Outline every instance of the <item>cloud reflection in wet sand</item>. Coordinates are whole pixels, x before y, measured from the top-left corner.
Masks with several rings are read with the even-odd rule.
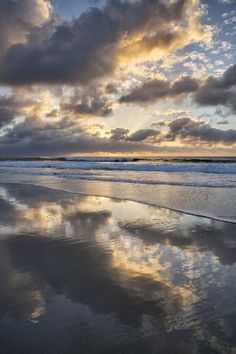
[[[236,339],[233,331],[236,315],[235,295],[236,253],[235,225],[187,215],[136,203],[89,196],[80,196],[64,192],[26,185],[2,185],[0,189],[0,206],[3,211],[0,215],[0,329],[0,346],[8,353],[19,353],[40,348],[38,352],[75,353],[80,349],[84,353],[126,352],[133,353],[185,353],[231,353],[236,347]],[[38,345],[42,335],[45,340]],[[16,342],[21,337],[20,348]]]

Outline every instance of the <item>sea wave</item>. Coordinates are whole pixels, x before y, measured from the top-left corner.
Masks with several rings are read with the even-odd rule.
[[[147,163],[127,162],[115,162],[111,161],[107,162],[101,161],[102,162],[94,161],[88,161],[0,161],[0,168],[13,168],[17,169],[24,168],[29,169],[31,168],[38,169],[77,170],[95,170],[118,171],[137,171],[178,173],[191,172],[189,173],[224,174],[228,174],[232,175],[236,174],[236,163],[232,163],[228,164],[224,163],[219,163],[210,164],[205,162],[199,163],[190,163],[186,164],[178,163],[155,163],[151,162]]]
[[[142,157],[103,157],[99,158],[95,157],[83,157],[85,158],[79,157],[66,157],[64,158],[59,158],[58,161],[66,161],[89,162],[134,162],[145,161],[161,163],[163,162],[180,163],[236,163],[236,157],[221,157],[207,158],[199,157],[193,158],[189,157],[183,158],[172,158],[174,157],[168,158],[164,158],[146,157],[148,158]]]
[[[88,168],[84,164],[82,169],[81,165],[71,168],[71,164],[62,165],[54,164],[50,166],[48,165],[40,165],[30,164],[25,165],[21,162],[21,166],[10,166],[0,167],[0,176],[7,175],[44,176],[54,176],[59,178],[89,181],[124,183],[150,185],[161,185],[195,187],[224,188],[236,188],[236,178],[234,173],[226,173],[226,169],[220,171],[221,173],[195,173],[196,168],[192,172],[190,169],[182,171],[178,169],[171,170],[171,174],[166,168],[157,170],[152,170],[142,169],[112,169]]]

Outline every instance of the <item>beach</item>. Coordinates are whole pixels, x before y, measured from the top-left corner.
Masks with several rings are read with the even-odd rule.
[[[0,182],[13,182],[28,183],[82,194],[104,196],[114,198],[131,200],[162,207],[195,215],[210,217],[218,220],[236,222],[236,158],[149,158],[138,157],[134,158],[77,158],[73,158],[26,160],[0,160]]]
[[[129,195],[121,199],[74,193],[57,189],[33,185],[25,183],[1,183],[0,190],[1,221],[0,226],[0,277],[1,281],[0,304],[0,343],[1,353],[164,353],[236,353],[235,325],[236,307],[235,303],[236,289],[236,224],[198,216],[127,200]]]
[[[0,354],[236,354],[236,69],[236,0],[0,0]]]

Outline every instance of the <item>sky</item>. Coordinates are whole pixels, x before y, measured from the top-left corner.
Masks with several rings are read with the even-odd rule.
[[[156,155],[187,156],[236,155],[236,0],[0,0],[0,157],[63,156],[94,155]]]

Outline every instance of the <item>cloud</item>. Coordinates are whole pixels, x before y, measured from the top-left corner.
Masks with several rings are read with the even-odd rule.
[[[218,121],[217,124],[220,125],[227,125],[228,123],[228,121],[226,120],[220,120],[222,121]]]
[[[118,92],[117,85],[116,87],[115,83],[111,83],[107,84],[106,88],[106,92],[109,94],[116,94]]]
[[[0,156],[57,156],[75,153],[123,153],[145,152],[153,153],[168,150],[174,141],[176,150],[180,143],[186,146],[194,146],[199,144],[203,146],[231,145],[236,142],[236,130],[222,130],[214,128],[201,120],[195,120],[188,118],[181,118],[173,113],[172,121],[161,121],[156,130],[155,127],[132,130],[119,127],[106,132],[105,126],[89,125],[84,118],[80,119],[83,113],[90,107],[89,114],[98,109],[96,105],[84,108],[79,107],[79,113],[73,113],[62,106],[65,101],[72,104],[75,97],[75,108],[77,100],[81,100],[84,95],[92,95],[92,90],[75,90],[71,101],[71,96],[66,92],[28,88],[16,90],[11,94],[0,97],[0,124],[3,128],[18,116],[25,117],[24,120],[16,121],[5,130],[5,134],[0,137]],[[179,92],[178,85],[175,85],[175,92]],[[97,88],[94,92],[94,96],[99,93]]]
[[[217,1],[221,4],[232,4],[234,0],[219,0]]]
[[[120,98],[120,103],[134,103],[132,102],[141,103],[152,102],[164,97],[168,96],[168,95],[170,91],[170,86],[168,81],[156,79],[148,82],[143,83],[143,85],[133,89],[129,94],[125,95]]]
[[[166,141],[167,140],[173,141],[179,139],[183,141],[195,142],[199,141],[203,142],[207,144],[214,145],[214,143],[221,143],[226,145],[230,145],[236,143],[236,130],[222,130],[214,128],[204,121],[196,121],[189,118],[179,118],[169,123],[169,131],[165,137]]]
[[[17,114],[17,104],[13,95],[8,95],[4,96],[0,96],[0,128],[10,123],[16,118]]]
[[[106,117],[112,114],[112,110],[111,103],[107,99],[105,95],[94,87],[90,87],[85,90],[80,90],[71,97],[61,104],[61,109],[67,113],[69,113],[80,116],[93,116],[91,117],[97,116]]]
[[[133,132],[132,133],[129,129],[119,128],[114,128],[116,129],[111,129],[109,133],[110,137],[109,139],[117,141],[123,141],[142,142],[149,143],[153,141],[160,133],[160,131],[155,129],[151,129],[149,128],[137,130]]]
[[[110,134],[110,139],[113,140],[119,141],[120,140],[124,140],[126,139],[129,132],[129,129],[119,128],[114,128],[116,129],[111,129]]]
[[[198,83],[196,79],[188,77],[189,76],[185,76],[175,81],[171,84],[169,81],[165,80],[155,79],[149,82],[145,82],[139,87],[135,88],[128,94],[121,97],[120,100],[121,103],[130,103],[134,102],[139,103],[151,103],[163,98],[174,97],[183,94],[188,94],[194,92],[198,89]]]
[[[134,132],[134,133],[128,136],[127,140],[132,141],[140,142],[141,141],[148,141],[150,139],[155,139],[160,133],[160,131],[153,129],[141,129]]]
[[[51,13],[51,6],[49,0],[1,0],[0,3],[0,56],[4,55],[6,52],[12,45],[21,43],[23,44],[27,42],[27,37],[34,28],[42,25],[49,20]]]
[[[122,137],[119,138],[114,136],[110,138],[103,138],[97,134],[91,134],[81,125],[76,121],[67,117],[65,117],[57,121],[43,120],[35,117],[27,117],[24,122],[19,123],[11,129],[9,129],[5,135],[0,137],[0,156],[4,157],[17,156],[57,156],[75,153],[103,153],[108,152],[113,153],[132,152],[155,151],[157,148],[148,144],[143,143],[138,143],[131,141],[122,140]]]
[[[185,76],[171,83],[170,81],[157,79],[145,82],[140,86],[135,88],[129,93],[127,95],[123,95],[120,99],[120,103],[135,103],[139,104],[148,103],[153,103],[161,99],[168,98],[173,98],[179,95],[187,96],[192,93],[193,102],[194,102],[201,106],[215,106],[222,105],[227,107],[234,113],[236,113],[236,64],[234,64],[225,71],[221,77],[210,76],[205,81]]]
[[[222,118],[227,118],[230,114],[231,112],[229,108],[228,107],[218,106],[215,110],[215,115],[220,116]]]
[[[149,127],[139,124],[143,129],[125,129],[127,125],[132,128],[132,123],[119,128],[119,122],[112,118],[110,124],[104,118],[104,126],[95,126],[100,120],[85,120],[91,117],[108,118],[116,108],[120,109],[117,115],[123,123],[127,113],[132,121],[132,108],[120,107],[118,97],[123,94],[119,101],[125,103],[150,104],[159,100],[172,98],[176,101],[189,96],[196,105],[203,106],[215,106],[222,118],[218,123],[225,123],[229,114],[236,111],[236,65],[232,66],[223,73],[209,77],[183,76],[175,80],[160,78],[164,71],[168,79],[183,62],[184,55],[190,50],[189,60],[204,62],[205,58],[193,58],[198,51],[187,47],[185,53],[175,50],[200,41],[202,46],[209,43],[213,29],[200,23],[204,11],[199,0],[106,0],[99,8],[91,7],[77,18],[66,21],[54,15],[49,0],[1,0],[0,5],[0,84],[12,85],[12,93],[0,97],[0,151],[0,155],[57,155],[71,153],[157,151],[160,146],[178,146],[179,142],[186,146],[190,143],[205,146],[229,145],[235,143],[235,130],[220,130],[203,121],[185,118],[191,115],[181,106],[181,110],[175,112],[170,106],[157,123]],[[168,68],[161,67],[161,58],[168,61],[170,51],[180,62],[168,72]],[[141,82],[148,77],[153,79],[129,90],[137,81]],[[207,51],[202,50],[207,59]]]
[[[171,89],[171,95],[176,96],[174,95],[186,94],[191,93],[197,91],[197,90],[199,86],[198,82],[196,79],[188,77],[189,76],[185,76],[177,80],[172,84]]]
[[[236,143],[236,130],[223,130],[215,128],[203,120],[195,120],[188,117],[178,118],[168,122],[162,121],[159,125],[155,124],[160,128],[164,128],[163,132],[155,129],[142,129],[131,132],[127,129],[117,128],[110,131],[110,138],[119,141],[125,141],[144,142],[155,146],[165,143],[176,141],[180,142],[183,144],[192,144],[193,146],[200,141],[203,146],[215,146],[219,144],[226,145],[231,145]],[[225,120],[224,122],[220,122],[220,124],[226,124]]]
[[[119,128],[115,128],[117,129],[111,129],[109,133],[110,137],[111,140],[122,141],[126,141],[141,142],[145,141],[145,143],[150,143],[150,140],[155,139],[160,133],[160,131],[155,129],[140,129],[133,132],[132,131],[131,133],[129,129]]]
[[[54,30],[50,29],[50,35],[45,37],[43,22],[49,20],[50,6],[49,2],[45,0],[22,0],[23,3],[36,5],[28,10],[34,19],[34,23],[41,27],[35,40],[36,35],[28,36],[18,40],[7,40],[9,48],[1,63],[0,70],[0,83],[7,85],[57,84],[68,84],[72,85],[78,83],[85,85],[92,81],[110,74],[118,64],[119,60],[130,60],[131,57],[136,58],[144,52],[146,54],[156,49],[165,51],[179,48],[196,41],[205,41],[205,35],[209,31],[200,24],[202,14],[198,0],[176,0],[170,3],[160,0],[148,0],[132,1],[110,0],[101,8],[91,8],[76,19],[56,25]],[[18,12],[20,17],[23,10],[20,6],[21,2],[11,0],[10,3],[18,3]],[[18,31],[13,26],[14,34]],[[37,7],[40,11],[37,17]],[[5,0],[4,4],[9,2]]]
[[[212,106],[223,105],[227,106],[236,114],[236,64],[231,66],[223,73],[222,77],[218,78],[213,76],[209,77],[203,85],[199,89],[195,94],[194,99],[197,104],[204,106],[208,106],[206,105]]]
[[[128,129],[118,128],[111,130],[109,135],[106,139],[98,134],[91,134],[76,122],[72,121],[66,117],[56,122],[43,121],[34,117],[25,119],[27,120],[16,125],[10,130],[10,128],[5,136],[0,137],[0,156],[4,157],[17,156],[60,156],[69,154],[92,153],[142,153],[146,152],[151,153],[166,152],[175,153],[182,150],[179,143],[189,148],[197,145],[199,149],[202,147],[214,147],[215,150],[219,145],[231,146],[236,143],[236,130],[222,130],[214,128],[202,121],[198,121],[188,118],[180,118],[166,124],[163,132],[152,129],[142,129],[132,132]],[[178,143],[175,146],[171,145],[174,141]]]
[[[9,93],[0,96],[0,128],[6,126],[10,123],[14,121],[18,117],[22,117],[30,115],[30,116],[39,117],[43,110],[45,105],[47,106],[47,103],[43,101],[43,95],[37,91],[38,100],[37,100],[25,92],[14,90]]]

